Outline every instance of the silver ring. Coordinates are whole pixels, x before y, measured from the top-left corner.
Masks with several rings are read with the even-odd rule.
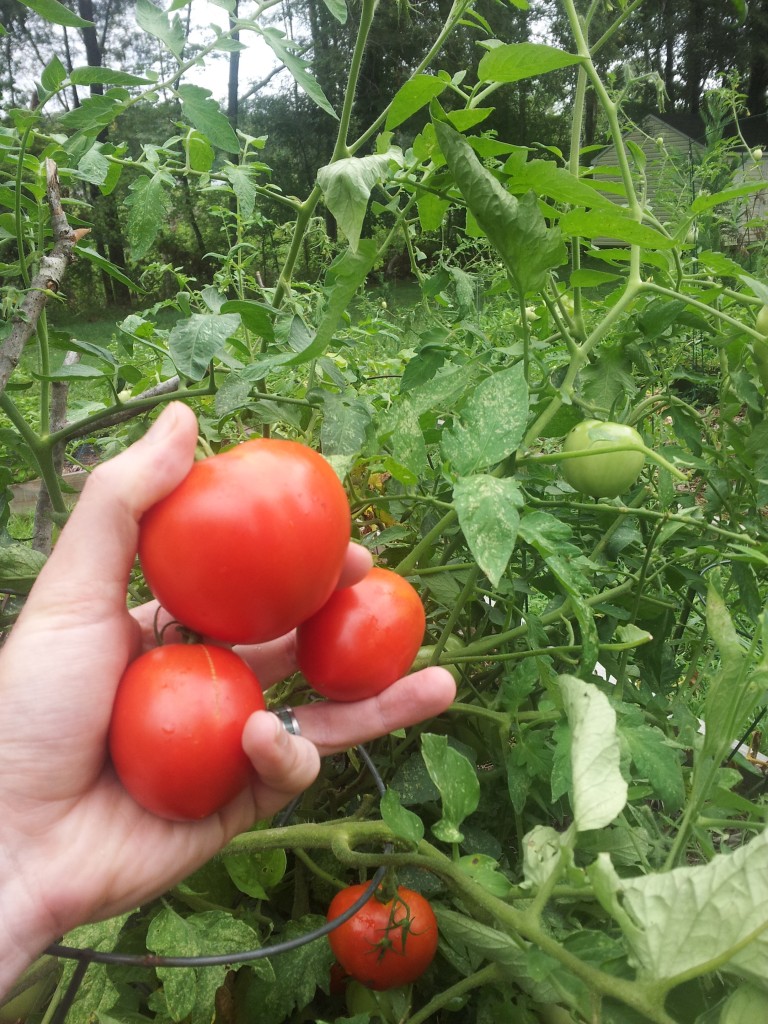
[[[297,736],[301,736],[301,729],[293,708],[289,707],[272,709],[272,713],[279,719],[285,730],[293,735]]]

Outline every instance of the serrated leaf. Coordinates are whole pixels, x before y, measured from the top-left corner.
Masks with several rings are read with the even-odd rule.
[[[288,70],[298,85],[316,104],[333,118],[338,120],[338,116],[323,91],[317,80],[309,71],[310,65],[293,51],[284,33],[276,28],[260,28],[261,34],[278,59]]]
[[[121,86],[144,85],[152,84],[153,79],[118,70],[101,67],[85,66],[73,69],[69,76],[71,83],[77,85],[88,85],[99,84],[113,86]]]
[[[91,262],[95,264],[101,270],[122,283],[131,290],[142,295],[144,290],[128,277],[116,266],[91,247],[78,246],[76,251],[79,256],[83,256]]]
[[[393,789],[388,788],[380,802],[380,811],[382,819],[389,829],[399,838],[415,844],[419,843],[424,838],[424,826],[420,818],[414,813],[402,806],[399,796]]]
[[[22,543],[0,544],[0,592],[6,592],[27,594],[35,581],[46,560],[46,555]]]
[[[83,19],[56,0],[19,0],[23,5],[38,14],[46,20],[54,24],[76,28],[83,28],[92,27],[94,23]]]
[[[235,154],[239,152],[239,142],[232,126],[209,90],[196,85],[185,84],[178,86],[176,91],[181,101],[183,116],[208,139],[213,146],[226,152]]]
[[[663,732],[655,727],[642,724],[637,726],[622,726],[619,733],[629,749],[630,756],[639,774],[648,780],[654,791],[663,802],[667,811],[672,812],[680,810],[685,802],[685,793],[680,752],[670,746]]]
[[[160,171],[151,177],[142,175],[131,184],[129,193],[124,202],[129,211],[127,224],[129,240],[134,260],[139,260],[147,254],[152,246],[163,223],[171,201],[167,187],[167,179],[164,172]]]
[[[475,475],[458,479],[454,484],[453,499],[460,525],[472,553],[481,569],[488,577],[494,587],[498,585],[515,547],[520,521],[519,511],[525,500],[515,479],[502,479],[487,475]]]
[[[110,162],[101,151],[101,145],[97,143],[90,147],[77,164],[77,176],[92,184],[100,186],[106,181],[110,170]]]
[[[654,228],[632,219],[629,214],[623,215],[614,208],[614,212],[604,207],[598,210],[570,210],[562,216],[559,223],[563,231],[569,235],[590,238],[606,237],[620,240],[652,249],[669,249],[675,246],[675,240],[665,236]]]
[[[391,149],[383,154],[374,154],[364,157],[351,157],[336,161],[319,169],[317,176],[318,183],[323,192],[325,204],[336,220],[339,228],[346,237],[353,252],[357,250],[371,192],[376,185],[389,177],[391,161],[402,166],[402,155],[398,149]]]
[[[140,28],[149,34],[163,42],[173,55],[180,61],[185,41],[185,34],[180,17],[176,15],[171,21],[166,13],[157,7],[149,0],[136,0],[136,20]]]
[[[448,745],[447,737],[426,733],[421,736],[422,755],[430,777],[440,792],[442,818],[432,826],[432,831],[439,840],[449,843],[459,843],[464,839],[460,829],[461,822],[478,808],[480,792],[479,782],[475,768],[463,754]]]
[[[309,1005],[318,988],[327,985],[328,973],[333,957],[327,942],[319,941],[302,945],[292,950],[273,957],[268,961],[274,972],[273,979],[261,978],[249,980],[249,1001],[254,1000],[251,1005],[260,1006],[260,1016],[266,1021],[283,1021],[290,1016],[295,1007],[303,1008]],[[288,923],[279,934],[280,940],[288,940],[299,937],[325,923],[325,918],[318,915],[308,915]]]
[[[520,295],[539,290],[544,286],[550,270],[566,262],[567,254],[559,227],[548,227],[534,194],[530,193],[519,199],[509,193],[500,182],[480,161],[468,141],[445,122],[435,121],[434,126],[441,149],[470,213],[500,256]]]
[[[240,316],[236,314],[200,314],[196,313],[187,319],[177,323],[170,332],[168,340],[169,351],[176,367],[181,374],[195,381],[201,380],[207,371],[211,360],[223,352],[228,338],[234,335],[240,327]]]
[[[250,219],[254,211],[257,193],[247,166],[243,167],[227,164],[223,169],[223,173],[231,185],[236,197],[240,214],[246,219]]]
[[[397,127],[418,111],[429,104],[431,100],[440,95],[448,86],[448,82],[433,75],[422,74],[414,76],[405,83],[394,96],[387,113],[385,129],[389,131]]]
[[[325,392],[323,396],[323,420],[321,428],[321,445],[323,453],[341,479],[346,475],[363,447],[372,415],[368,402],[361,396]]]
[[[498,463],[516,450],[523,436],[528,416],[528,390],[522,362],[507,369],[495,372],[484,380],[473,390],[460,414],[460,421],[444,434],[442,445],[443,452],[457,474],[468,475]]]
[[[222,858],[226,871],[239,890],[256,899],[266,899],[269,890],[279,883],[285,874],[287,867],[287,859],[284,849],[254,851],[246,855],[242,854],[224,853]]]
[[[495,47],[486,53],[481,60],[478,69],[479,81],[510,83],[533,77],[576,64],[581,63],[582,57],[544,44],[528,43],[503,44]]]
[[[48,92],[54,92],[65,81],[67,74],[65,67],[57,56],[54,56],[46,66],[43,71],[41,77],[41,83],[44,89]]]
[[[450,201],[429,193],[422,193],[417,198],[417,208],[422,229],[427,232],[436,231],[441,227],[445,214],[450,206]]]
[[[620,748],[616,728],[616,714],[606,696],[594,685],[571,676],[562,675],[558,679],[571,732],[572,803],[575,829],[582,831],[606,827],[619,814],[626,804],[628,788],[620,770]]]
[[[60,117],[59,124],[68,131],[90,131],[100,130],[110,125],[113,121],[124,108],[123,102],[114,95],[94,95],[86,97],[79,106],[67,112]]]
[[[689,978],[715,969],[743,976],[763,985],[768,972],[768,830],[729,853],[717,854],[706,864],[675,869],[630,879],[619,878],[607,857],[602,856],[588,871],[603,904],[617,919],[630,945],[643,978],[666,981],[684,973]]]

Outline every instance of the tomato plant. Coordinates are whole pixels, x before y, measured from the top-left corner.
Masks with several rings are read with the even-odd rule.
[[[350,512],[345,492],[329,463],[313,449],[296,442],[277,439],[255,439],[195,464],[186,478],[174,491],[145,514],[140,525],[139,558],[149,586],[162,605],[183,624],[204,635],[232,643],[259,643],[284,634],[318,610],[330,596],[338,580],[350,535]]]
[[[596,497],[615,497],[625,492],[634,484],[643,468],[645,457],[644,452],[628,449],[630,445],[643,445],[642,436],[632,427],[625,424],[587,419],[576,425],[568,434],[563,446],[563,452],[588,451],[583,457],[562,460],[562,473],[567,482],[577,491]]]
[[[418,594],[409,582],[391,570],[375,567],[353,587],[337,590],[319,612],[300,625],[297,631],[297,654],[299,667],[311,686],[326,697],[336,700],[355,700],[377,695],[409,670],[419,649],[425,629],[425,612]]]
[[[202,644],[169,644],[148,651],[130,664],[120,680],[114,703],[109,738],[111,759],[121,782],[138,803],[159,816],[180,820],[200,819],[216,811],[236,796],[247,785],[252,766],[242,747],[242,731],[250,714],[265,707],[261,686],[250,668],[230,649]]]
[[[438,942],[437,921],[429,903],[422,895],[399,885],[395,897],[389,899],[376,892],[354,915],[331,932],[328,939],[338,961],[350,976],[369,988],[379,990],[401,987],[414,981],[422,975],[434,958]],[[332,900],[327,915],[329,921],[338,917],[360,897],[366,888],[364,883],[343,888]]]

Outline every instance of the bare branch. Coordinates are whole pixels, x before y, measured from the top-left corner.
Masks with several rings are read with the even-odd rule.
[[[73,249],[83,232],[71,230],[61,203],[61,191],[55,162],[49,159],[46,161],[47,183],[47,197],[51,212],[51,221],[54,238],[54,246],[49,254],[42,256],[39,269],[18,311],[13,317],[11,333],[0,348],[0,393],[4,390],[11,375],[18,364],[25,346],[36,330],[37,324],[50,295],[59,290],[69,264],[73,259]]]

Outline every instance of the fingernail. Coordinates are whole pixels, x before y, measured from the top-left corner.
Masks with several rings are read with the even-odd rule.
[[[156,444],[165,441],[175,428],[178,419],[177,414],[178,408],[181,403],[174,401],[166,406],[143,437],[149,444]]]

